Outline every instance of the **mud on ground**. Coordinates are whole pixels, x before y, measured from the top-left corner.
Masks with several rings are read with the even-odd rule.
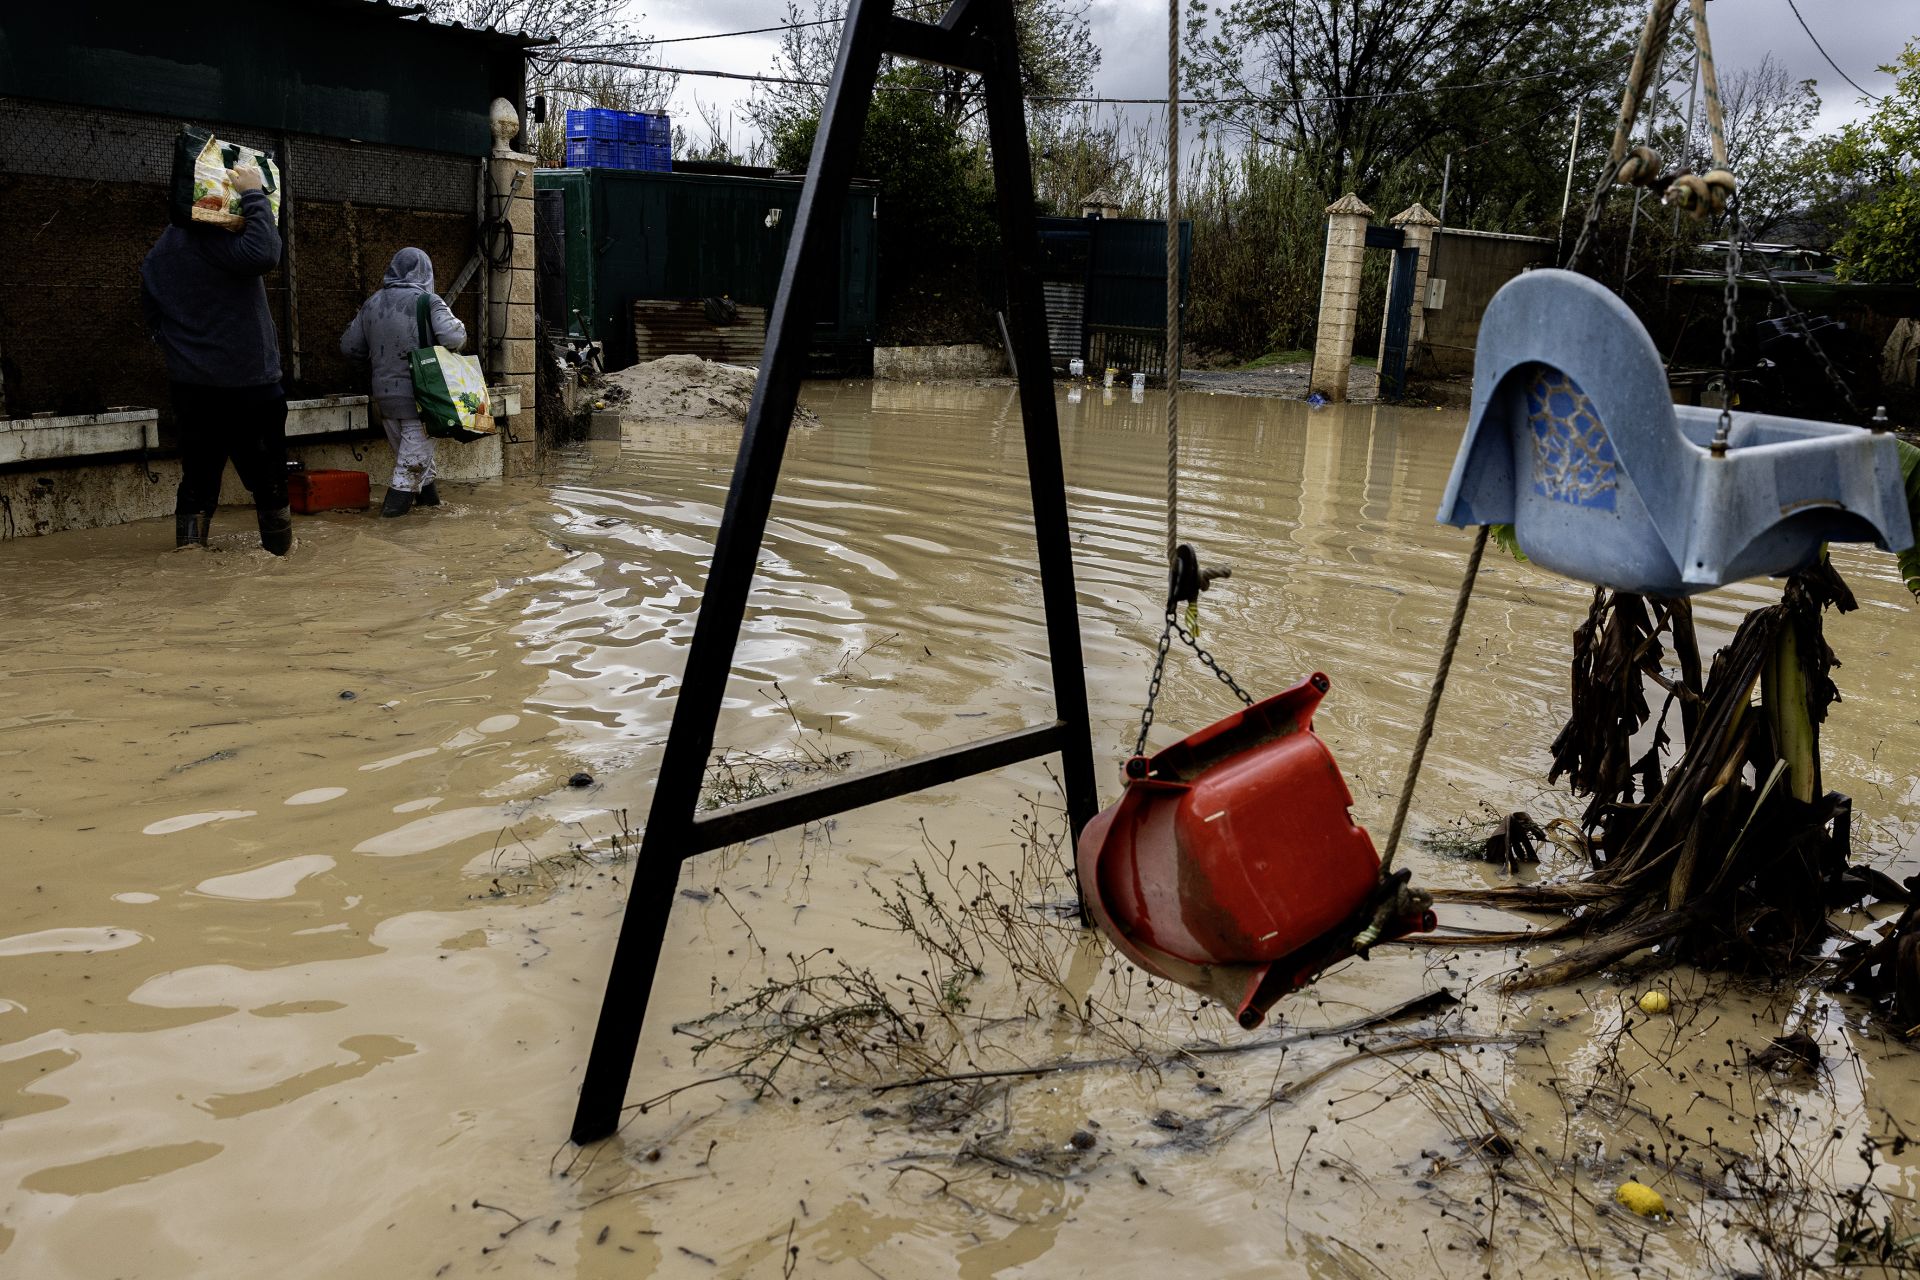
[[[609,409],[617,410],[623,418],[656,422],[745,422],[758,374],[753,368],[705,360],[695,355],[673,355],[629,367],[607,376],[603,395]],[[811,411],[800,407],[795,414],[795,424],[810,425],[819,421]]]

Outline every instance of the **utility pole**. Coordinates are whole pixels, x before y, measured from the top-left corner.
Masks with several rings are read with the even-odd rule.
[[[1630,276],[1631,257],[1642,199],[1645,193],[1644,188],[1636,187],[1630,220],[1629,231],[1623,256],[1622,274],[1620,292],[1624,296]],[[1661,83],[1657,64],[1648,96],[1646,115],[1647,142],[1650,147],[1655,135],[1658,100]],[[1664,48],[1660,53],[1663,61],[1665,53]]]
[[[1450,183],[1451,153],[1448,153],[1445,158],[1443,173],[1443,187],[1439,204],[1438,217],[1443,226],[1446,221],[1446,212]]]
[[[1565,186],[1557,236],[1557,256],[1560,248],[1563,248],[1565,216],[1570,203],[1570,196],[1574,173],[1574,168],[1581,131],[1584,102],[1576,103],[1576,113],[1568,155]]]

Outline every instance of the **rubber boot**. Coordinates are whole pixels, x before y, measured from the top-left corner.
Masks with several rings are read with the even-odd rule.
[[[213,513],[209,512],[176,512],[176,548],[183,548],[189,545],[207,546],[209,540],[210,524]]]
[[[256,512],[262,547],[275,556],[286,556],[293,545],[293,523],[291,508],[284,506],[274,510],[258,508]]]
[[[442,503],[435,482],[428,480],[418,491],[415,497],[415,505],[422,507],[436,507]]]
[[[417,495],[413,492],[401,490],[390,486],[386,491],[381,510],[382,517],[391,518],[403,516],[411,510],[415,503]]]

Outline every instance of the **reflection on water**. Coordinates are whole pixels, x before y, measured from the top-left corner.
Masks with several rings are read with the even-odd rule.
[[[961,1192],[899,1167],[917,1140],[861,1113],[868,1100],[821,1093],[778,1107],[707,1088],[631,1122],[624,1142],[582,1184],[550,1177],[604,978],[623,882],[557,873],[570,846],[640,824],[695,616],[739,434],[709,426],[648,426],[561,454],[549,482],[482,486],[405,522],[336,515],[302,522],[296,555],[268,562],[232,532],[209,553],[173,554],[157,523],[0,545],[0,842],[10,883],[0,922],[0,1259],[34,1277],[116,1275],[136,1256],[146,1276],[207,1275],[207,1241],[281,1275],[514,1273],[775,1275],[798,1245],[804,1274],[1062,1275],[1098,1252],[1109,1275],[1156,1274],[1172,1260],[1211,1276],[1356,1273],[1340,1244],[1442,1231],[1403,1157],[1443,1138],[1428,1121],[1353,1100],[1393,1071],[1353,1071],[1331,1103],[1273,1111],[1271,1132],[1204,1155],[1170,1145],[1148,1116],[1217,1103],[1196,1082],[1091,1072],[1006,1098],[1006,1122],[1054,1143],[1097,1121],[1104,1158],[1085,1176]],[[761,751],[788,741],[799,723],[867,759],[925,751],[1030,723],[1051,709],[1017,402],[1011,389],[843,383],[808,388],[825,425],[791,440],[716,742]],[[1316,725],[1343,763],[1362,823],[1382,827],[1417,721],[1470,536],[1431,521],[1461,425],[1451,413],[1193,396],[1182,404],[1181,535],[1235,573],[1202,604],[1204,642],[1256,693],[1321,669],[1333,683]],[[741,925],[771,957],[837,942],[880,965],[913,954],[870,928],[872,889],[922,850],[919,824],[986,860],[1014,856],[1014,794],[1048,787],[1040,764],[851,815],[808,845],[789,835],[689,867],[633,1088],[638,1099],[704,1075],[672,1028],[763,973]],[[1417,800],[1414,830],[1496,808],[1569,809],[1542,781],[1587,589],[1498,557],[1483,575]],[[1060,401],[1096,754],[1112,796],[1159,631],[1165,454],[1160,401],[1090,394]],[[1829,626],[1846,698],[1827,725],[1828,782],[1855,795],[1862,851],[1904,875],[1920,842],[1920,690],[1902,629],[1913,625],[1888,558],[1847,548],[1837,556],[1863,607]],[[1509,958],[1399,953],[1341,971],[1283,1012],[1329,1022],[1426,988],[1484,980]],[[1224,690],[1193,662],[1171,664],[1157,722],[1168,735],[1226,710]],[[1699,600],[1703,640],[1716,644],[1774,589],[1750,583]],[[1286,1065],[1267,1059],[1209,1077],[1226,1099],[1263,1096]],[[1477,884],[1481,869],[1409,853],[1424,880]],[[1322,1164],[1275,1179],[1329,1113]],[[1392,1274],[1432,1273],[1423,1244],[1382,1252]]]

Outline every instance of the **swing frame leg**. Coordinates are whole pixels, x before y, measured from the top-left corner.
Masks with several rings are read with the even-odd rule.
[[[893,17],[893,0],[852,0],[768,328],[768,337],[642,841],[570,1136],[582,1144],[611,1135],[618,1124],[670,920],[681,863],[698,854],[851,809],[1044,755],[1058,753],[1073,841],[1098,809],[1063,473],[1039,271],[1040,258],[1012,0],[958,0],[936,26]],[[1017,369],[1056,711],[1047,723],[709,813],[696,809],[808,354],[815,281],[828,269],[881,58],[887,51],[983,75],[1007,288],[1007,323]]]

